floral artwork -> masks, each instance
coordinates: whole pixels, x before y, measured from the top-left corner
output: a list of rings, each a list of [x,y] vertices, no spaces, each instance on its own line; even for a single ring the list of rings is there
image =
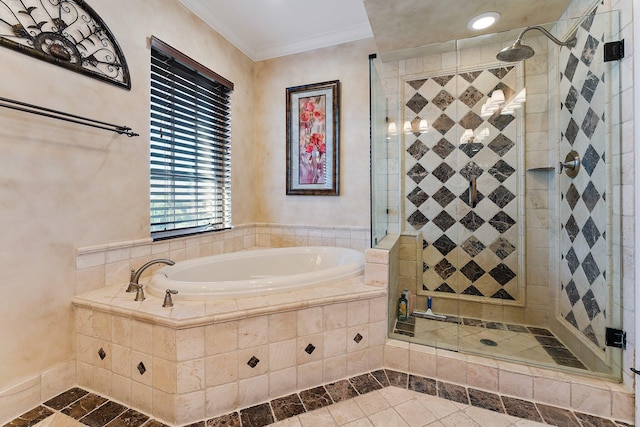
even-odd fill
[[[339,81],[323,83],[287,88],[287,195],[338,195],[338,161],[337,156],[339,129]]]
[[[299,98],[299,131],[300,155],[299,162],[300,166],[299,171],[299,180],[300,184],[323,184],[325,180],[324,174],[325,170],[324,165],[326,158],[326,146],[325,139],[326,127],[325,123],[326,115],[326,96],[323,95],[315,97]]]

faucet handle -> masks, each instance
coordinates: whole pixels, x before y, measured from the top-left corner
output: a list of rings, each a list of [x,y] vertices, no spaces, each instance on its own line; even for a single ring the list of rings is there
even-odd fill
[[[162,307],[172,307],[173,303],[171,295],[174,294],[178,294],[178,290],[166,289],[164,300]]]
[[[130,293],[138,291],[137,290],[137,284],[134,283],[136,271],[133,269],[131,269],[130,279],[128,287],[126,290],[126,292]]]

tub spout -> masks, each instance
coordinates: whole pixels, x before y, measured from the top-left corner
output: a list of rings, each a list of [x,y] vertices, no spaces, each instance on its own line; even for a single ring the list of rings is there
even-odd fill
[[[140,277],[145,270],[151,266],[155,264],[162,264],[173,265],[176,263],[169,259],[156,259],[148,262],[143,265],[137,270],[131,270],[130,282],[126,292],[136,292],[135,301],[142,301],[145,299],[143,287],[139,282]]]

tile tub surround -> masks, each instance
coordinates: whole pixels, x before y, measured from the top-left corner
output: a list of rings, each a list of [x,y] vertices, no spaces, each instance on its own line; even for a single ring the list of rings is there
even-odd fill
[[[318,425],[348,425],[352,422],[366,423],[367,419],[376,425],[395,425],[401,418],[413,425],[459,425],[472,420],[484,426],[507,425],[521,425],[523,420],[557,426],[578,425],[578,419],[584,425],[612,426],[629,426],[629,424],[587,414],[480,390],[397,371],[380,369],[294,393],[217,417],[190,424],[189,427],[230,426],[261,426],[273,424],[281,421],[287,425],[305,425],[313,420]],[[141,413],[88,391],[75,387],[42,404],[10,422],[5,427],[49,426],[53,427],[90,425],[96,427],[164,427],[164,424]]]
[[[128,279],[130,270],[138,268],[148,261],[159,258],[167,258],[178,261],[257,248],[270,248],[304,246],[339,246],[364,251],[369,247],[369,229],[365,227],[327,227],[257,223],[236,225],[232,229],[155,242],[148,239],[132,241],[116,242],[88,247],[78,248],[76,254],[76,295],[103,287],[117,284]],[[162,266],[155,266],[145,271],[143,277],[146,277]]]
[[[223,414],[314,386],[381,367],[387,327],[386,287],[364,285],[363,275],[331,285],[271,295],[212,301],[181,301],[176,296],[173,308],[162,308],[162,299],[149,296],[142,302],[133,302],[133,294],[124,292],[126,284],[105,287],[75,297],[77,352],[77,383],[171,424],[186,424]]]

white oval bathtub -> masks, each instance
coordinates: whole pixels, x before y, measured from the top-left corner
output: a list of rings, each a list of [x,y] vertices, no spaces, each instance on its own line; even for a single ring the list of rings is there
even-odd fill
[[[364,267],[364,253],[352,249],[333,247],[293,247],[253,250],[212,256],[177,262],[175,265],[161,268],[153,274],[147,288],[151,295],[163,297],[167,289],[179,290],[176,299],[191,300],[201,300],[267,294],[288,291],[342,280],[362,274]]]

